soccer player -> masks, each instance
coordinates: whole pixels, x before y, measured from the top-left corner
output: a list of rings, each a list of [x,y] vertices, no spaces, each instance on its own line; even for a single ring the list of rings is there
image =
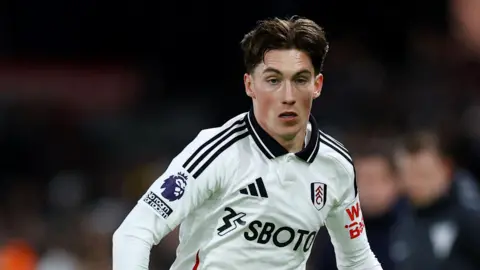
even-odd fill
[[[295,17],[285,20],[277,18],[260,22],[241,42],[246,69],[244,80],[246,94],[252,99],[252,109],[233,118],[220,127],[203,130],[171,163],[165,172],[151,186],[113,235],[113,270],[133,270],[148,269],[150,249],[180,224],[180,243],[171,270],[222,270],[247,269],[304,270],[318,230],[323,226],[327,227],[335,249],[338,268],[342,270],[359,269],[382,269],[368,243],[359,202],[352,159],[343,145],[318,129],[317,123],[310,113],[313,100],[320,96],[323,83],[322,66],[329,47],[323,29],[311,20]]]

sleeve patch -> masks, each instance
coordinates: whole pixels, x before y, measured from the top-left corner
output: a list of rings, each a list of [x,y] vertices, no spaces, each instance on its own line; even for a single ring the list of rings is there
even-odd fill
[[[184,193],[187,183],[187,179],[188,179],[187,175],[180,172],[175,175],[172,175],[165,179],[163,183],[160,188],[161,188],[161,195],[166,199],[171,202],[181,199]]]
[[[143,201],[148,205],[161,216],[165,219],[166,219],[172,214],[173,210],[170,206],[169,206],[157,195],[152,191],[151,191],[144,197]]]
[[[360,236],[363,232],[365,227],[364,220],[358,199],[357,199],[352,205],[346,208],[346,213],[348,217],[347,222],[349,222],[345,225],[345,229],[347,229],[348,230],[350,239],[354,239]]]

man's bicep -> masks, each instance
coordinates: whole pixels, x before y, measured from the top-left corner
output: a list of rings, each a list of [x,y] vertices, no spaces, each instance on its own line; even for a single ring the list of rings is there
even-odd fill
[[[333,244],[337,253],[347,253],[353,252],[366,245],[368,246],[368,242],[366,236],[364,223],[359,201],[357,196],[354,201],[346,205],[342,205],[337,207],[331,212],[326,221],[326,225]]]
[[[139,203],[145,204],[161,218],[165,220],[170,229],[173,229],[182,222],[185,218],[202,204],[215,192],[221,187],[221,178],[218,173],[221,162],[211,163],[205,166],[205,161],[199,162],[191,158],[193,149],[190,145],[178,156],[173,160],[166,170],[149,188],[139,201]]]
[[[365,230],[364,222],[358,196],[353,201],[347,204],[343,204],[335,208],[330,214],[326,221],[326,225],[331,239],[332,245],[334,246],[338,269],[356,269],[356,267],[364,267],[367,269],[378,266],[378,262],[372,252],[369,245]]]
[[[365,269],[376,270],[381,268],[377,259],[371,250],[367,237],[357,189],[355,168],[352,159],[348,157],[344,159],[333,159],[336,163],[338,181],[342,184],[338,186],[336,205],[328,215],[325,223],[331,239],[332,245],[334,246],[338,269],[342,270]]]
[[[156,180],[138,202],[148,205],[159,217],[165,220],[170,229],[174,229],[187,216],[205,201],[213,193],[214,185],[210,182],[214,182],[214,179],[193,179],[186,173],[180,171],[176,173],[165,174]]]
[[[338,176],[339,182],[343,184],[339,186],[337,206],[335,206],[329,214],[326,221],[326,226],[329,232],[333,246],[334,246],[338,263],[349,259],[349,257],[355,256],[355,252],[357,252],[361,249],[369,249],[366,233],[364,231],[364,223],[357,190],[355,169],[352,160],[347,160],[348,162],[336,159],[333,159],[336,163],[338,170]]]

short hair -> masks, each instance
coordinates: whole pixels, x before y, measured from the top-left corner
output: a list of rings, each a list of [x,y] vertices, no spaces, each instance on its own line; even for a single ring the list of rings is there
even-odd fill
[[[324,29],[311,20],[296,16],[286,19],[282,19],[276,18],[259,21],[256,27],[244,36],[241,42],[241,46],[244,56],[244,64],[247,72],[251,74],[258,64],[262,63],[265,55],[269,50],[296,49],[305,53],[310,57],[316,75],[322,71],[325,58],[327,54],[329,47]]]
[[[447,137],[441,135],[437,132],[429,130],[419,130],[407,134],[399,141],[398,149],[408,154],[416,154],[420,153],[424,151],[432,150],[437,152],[440,156],[445,157],[451,157],[453,154],[453,150]]]
[[[379,158],[385,161],[388,167],[392,173],[397,173],[397,167],[395,162],[391,140],[385,139],[370,139],[357,144],[357,146],[352,148],[352,155],[355,160],[366,158],[373,158],[371,157]]]

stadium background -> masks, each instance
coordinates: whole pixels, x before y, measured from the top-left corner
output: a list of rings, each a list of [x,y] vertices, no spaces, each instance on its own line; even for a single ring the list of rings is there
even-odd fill
[[[172,157],[203,128],[217,125],[250,107],[250,100],[244,95],[242,82],[243,68],[239,42],[256,21],[267,17],[299,14],[313,19],[326,28],[332,47],[325,66],[325,84],[322,96],[315,104],[313,112],[323,129],[344,141],[361,142],[358,138],[389,137],[423,127],[439,128],[454,138],[457,162],[479,176],[480,158],[480,6],[476,0],[425,1],[311,1],[307,0],[233,1],[172,1],[156,3],[145,1],[103,1],[15,0],[0,8],[0,141],[2,153],[0,167],[0,256],[4,270],[51,269],[109,269],[111,237],[113,231],[149,184],[159,176]],[[152,269],[167,269],[174,257],[176,238],[173,234],[153,250]]]

